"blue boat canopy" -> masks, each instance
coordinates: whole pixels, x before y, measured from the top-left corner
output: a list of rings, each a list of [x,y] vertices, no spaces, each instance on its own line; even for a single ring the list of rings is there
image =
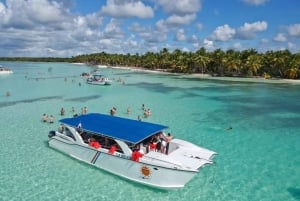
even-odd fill
[[[108,115],[96,113],[88,113],[90,114],[81,115],[76,117],[70,118],[65,118],[60,120],[61,123],[68,125],[72,127],[77,127],[80,125],[82,130],[98,135],[106,136],[111,138],[120,140],[131,143],[136,144],[153,135],[169,127],[163,125],[145,122],[119,117]]]

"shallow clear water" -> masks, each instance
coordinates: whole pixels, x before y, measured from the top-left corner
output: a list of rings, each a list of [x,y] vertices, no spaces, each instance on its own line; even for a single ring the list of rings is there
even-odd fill
[[[1,116],[0,127],[0,200],[116,200],[162,201],[193,200],[237,200],[241,201],[252,200],[300,200],[300,85],[287,84],[221,81],[170,75],[152,74],[116,69],[99,69],[102,73],[115,79],[112,86],[88,86],[79,75],[83,72],[89,72],[94,68],[83,65],[59,63],[0,62],[4,66],[10,67],[15,74],[0,77],[0,112]],[[73,106],[79,114],[81,109],[85,105],[90,112],[108,113],[113,106],[117,108],[117,115],[135,119],[142,114],[141,107],[143,103],[152,110],[152,116],[142,120],[168,125],[173,135],[195,143],[219,153],[214,159],[217,163],[202,168],[198,175],[182,189],[174,191],[163,191],[143,186],[117,177],[71,158],[48,147],[47,142],[49,130],[58,128],[59,112],[61,107],[65,108],[67,116],[72,116],[71,110]],[[42,113],[55,116],[55,124],[41,123]],[[128,116],[126,110],[129,106],[132,111]],[[120,77],[125,83],[117,82]],[[12,96],[5,96],[8,90]],[[232,130],[225,129],[232,126]]]

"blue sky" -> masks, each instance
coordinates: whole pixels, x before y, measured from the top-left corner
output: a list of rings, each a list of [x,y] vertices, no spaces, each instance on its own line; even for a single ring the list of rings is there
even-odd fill
[[[193,52],[203,47],[210,52],[219,48],[225,51],[229,49],[240,50],[255,49],[259,52],[283,50],[287,49],[294,53],[300,52],[300,0],[295,0],[0,0],[0,56],[65,57],[101,52],[124,54],[143,54],[149,51],[158,52],[166,47],[170,52],[176,49]]]

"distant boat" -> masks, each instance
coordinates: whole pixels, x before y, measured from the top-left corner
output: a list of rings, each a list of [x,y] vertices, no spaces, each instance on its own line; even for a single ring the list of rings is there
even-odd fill
[[[108,68],[108,66],[106,65],[97,65],[98,68]]]
[[[87,77],[87,82],[88,84],[97,85],[110,85],[112,84],[112,80],[111,80],[108,78],[102,75],[97,74],[93,74],[95,75],[91,75],[88,79]]]
[[[0,74],[11,74],[14,72],[10,69],[5,67],[0,66]]]
[[[163,131],[167,126],[103,114],[95,113],[90,113],[70,118],[65,118],[60,120],[61,126],[57,131],[50,131],[48,135],[49,139],[49,146],[79,160],[119,176],[141,184],[164,189],[175,189],[184,187],[200,170],[200,168],[208,164],[213,164],[212,157],[217,153],[204,148],[187,141],[179,139],[168,139]],[[159,141],[163,147],[167,147],[167,154],[158,149]]]

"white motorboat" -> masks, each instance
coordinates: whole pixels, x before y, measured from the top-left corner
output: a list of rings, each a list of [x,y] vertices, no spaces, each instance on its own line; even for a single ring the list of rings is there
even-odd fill
[[[10,69],[5,67],[0,66],[0,74],[11,74],[14,72]]]
[[[108,78],[102,75],[97,74],[93,74],[95,75],[91,75],[88,79],[87,77],[87,82],[88,84],[97,85],[110,85],[112,84],[112,80],[111,80]]]
[[[217,153],[180,139],[173,139],[168,141],[168,152],[153,149],[153,139],[159,137],[163,142],[166,137],[163,131],[168,127],[163,125],[134,120],[109,115],[93,113],[70,118],[60,119],[61,127],[58,131],[49,131],[49,146],[79,160],[129,180],[153,187],[165,189],[175,189],[184,187],[199,171],[204,165],[213,163],[212,157]],[[161,145],[167,145],[162,142]],[[95,141],[97,146],[94,146]]]

